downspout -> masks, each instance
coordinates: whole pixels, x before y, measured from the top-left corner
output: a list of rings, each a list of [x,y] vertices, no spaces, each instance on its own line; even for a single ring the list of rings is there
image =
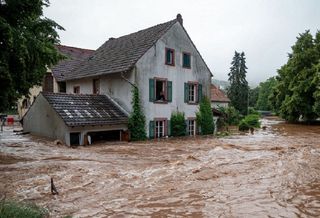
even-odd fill
[[[138,87],[124,76],[123,74],[124,72],[121,72],[121,78],[123,79],[127,82],[132,86],[138,89]],[[127,72],[129,71],[132,70],[132,68],[127,71],[124,71]]]

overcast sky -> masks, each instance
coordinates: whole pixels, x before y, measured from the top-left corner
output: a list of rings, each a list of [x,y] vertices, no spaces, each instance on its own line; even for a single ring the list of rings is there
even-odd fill
[[[174,19],[177,13],[181,13],[184,21],[184,26],[214,75],[214,79],[227,80],[231,61],[235,50],[246,53],[248,71],[247,79],[251,85],[257,84],[276,74],[277,69],[287,61],[287,53],[291,51],[291,47],[295,42],[298,34],[310,29],[313,35],[320,27],[320,0],[208,0],[200,0],[196,1],[188,0],[91,0],[51,0],[51,6],[44,9],[44,15],[54,20],[66,29],[60,33],[61,44],[83,48],[96,49],[110,37],[117,37],[134,32],[161,23]]]

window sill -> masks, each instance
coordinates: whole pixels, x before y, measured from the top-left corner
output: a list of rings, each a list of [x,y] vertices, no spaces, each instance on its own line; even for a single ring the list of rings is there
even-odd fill
[[[188,105],[198,105],[200,103],[196,102],[187,102]]]
[[[154,101],[153,103],[158,104],[168,104],[168,101],[156,100],[158,101]]]
[[[174,67],[176,65],[174,64],[165,63],[165,65]]]
[[[182,66],[182,68],[187,69],[191,69],[191,65],[190,67]]]

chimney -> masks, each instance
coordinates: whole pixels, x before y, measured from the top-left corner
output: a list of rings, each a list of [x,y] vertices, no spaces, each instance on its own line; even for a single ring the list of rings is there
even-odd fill
[[[182,16],[179,12],[179,14],[177,14],[176,18],[179,23],[183,26],[183,21]]]

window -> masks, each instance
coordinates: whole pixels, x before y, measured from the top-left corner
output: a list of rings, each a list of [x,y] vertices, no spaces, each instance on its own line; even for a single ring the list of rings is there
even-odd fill
[[[169,133],[170,135],[170,121],[165,118],[155,118],[154,120],[150,120],[149,125],[149,138],[159,138],[167,136]]]
[[[98,79],[93,79],[93,94],[99,94],[100,92],[100,80]]]
[[[196,93],[197,85],[195,84],[188,84],[189,86],[189,91],[188,102],[193,103],[197,102],[196,101]]]
[[[58,88],[60,93],[66,93],[66,82],[58,82]]]
[[[156,92],[155,91],[156,95],[156,101],[166,101],[167,99],[166,93],[166,89],[167,81],[165,80],[156,80],[155,88]]]
[[[184,99],[185,103],[196,104],[201,100],[202,96],[202,85],[197,82],[189,82],[184,84]]]
[[[158,120],[160,121],[155,121],[155,136],[156,138],[160,138],[165,136],[165,120]]]
[[[166,48],[165,53],[165,64],[173,66],[175,65],[174,50],[169,48]]]
[[[189,53],[183,53],[183,65],[182,63],[183,68],[191,68],[191,54]]]
[[[73,93],[78,94],[80,94],[80,86],[74,86],[73,89]]]
[[[187,124],[188,130],[187,128],[188,135],[196,135],[196,122],[194,118],[190,119],[187,120],[188,124],[187,122],[188,126]]]
[[[149,100],[150,102],[163,103],[171,102],[172,100],[172,81],[168,81],[167,79],[161,78],[155,78],[153,79],[149,79]]]

